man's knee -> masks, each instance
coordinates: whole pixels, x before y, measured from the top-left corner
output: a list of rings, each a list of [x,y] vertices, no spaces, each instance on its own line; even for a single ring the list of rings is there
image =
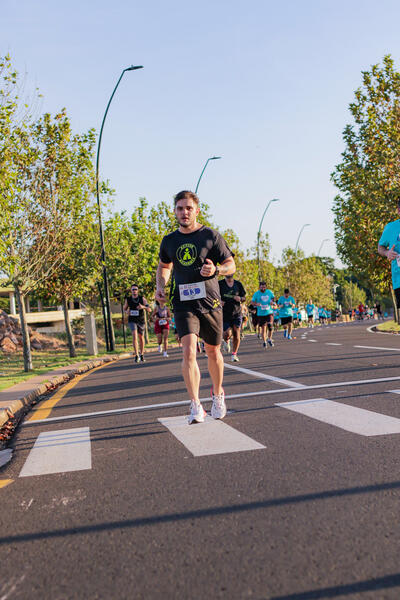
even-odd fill
[[[206,353],[208,357],[209,358],[213,360],[218,360],[218,358],[223,355],[221,355],[220,346],[214,346],[206,344],[205,345]]]

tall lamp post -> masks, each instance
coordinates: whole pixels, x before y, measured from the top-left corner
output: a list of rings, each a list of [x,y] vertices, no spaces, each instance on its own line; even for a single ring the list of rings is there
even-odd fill
[[[142,66],[131,66],[123,70],[117,82],[107,105],[102,122],[98,141],[96,163],[96,193],[98,209],[99,228],[101,249],[101,259],[103,271],[104,297],[104,301],[102,298],[105,334],[107,347],[107,351],[113,351],[115,348],[115,343],[111,315],[109,291],[106,264],[106,257],[103,232],[99,190],[99,163],[102,135],[105,122],[110,105],[121,80],[125,72],[136,70],[143,68]]]
[[[268,203],[265,209],[261,219],[257,236],[257,256],[258,272],[258,276],[259,282],[261,277],[260,272],[260,260],[259,247],[261,231],[263,221],[266,213],[271,203],[279,201],[279,199],[271,199]]]
[[[222,158],[223,157],[218,156],[214,156],[209,158],[208,158],[204,166],[197,183],[195,190],[195,194],[197,194],[198,188],[204,172],[210,160],[218,160]]]
[[[304,224],[301,229],[298,236],[295,248],[295,255],[297,252],[298,246],[301,235],[305,227],[310,226],[310,224]]]
[[[320,253],[325,242],[329,241],[329,239],[324,239],[322,242],[318,251],[317,257],[321,256],[320,255]]]

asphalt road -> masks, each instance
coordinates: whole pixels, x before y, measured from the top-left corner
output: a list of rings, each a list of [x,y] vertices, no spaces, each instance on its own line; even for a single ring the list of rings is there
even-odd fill
[[[294,341],[286,341],[279,332],[274,349],[263,350],[255,336],[248,336],[242,343],[238,366],[226,359],[225,389],[229,413],[223,422],[208,421],[203,425],[183,426],[170,418],[188,414],[187,398],[180,372],[180,349],[172,349],[167,359],[156,353],[148,354],[146,364],[135,365],[131,359],[118,361],[87,375],[58,402],[45,422],[24,422],[13,439],[13,460],[0,470],[0,479],[13,482],[0,489],[0,600],[17,599],[247,599],[295,600],[321,598],[400,599],[399,536],[400,498],[400,394],[400,338],[366,332],[368,322],[298,330]],[[201,398],[209,398],[210,382],[206,373],[206,357],[199,357],[202,374]],[[255,449],[243,449],[241,443],[255,445]],[[175,436],[189,435],[184,444]]]

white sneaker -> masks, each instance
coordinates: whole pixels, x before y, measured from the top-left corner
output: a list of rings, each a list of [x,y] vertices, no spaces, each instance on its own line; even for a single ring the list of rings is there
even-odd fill
[[[223,342],[223,348],[226,353],[229,353],[230,351],[230,345],[229,340],[227,343],[224,339]]]
[[[162,353],[162,346],[160,345],[158,345],[158,352],[161,353]]]
[[[191,404],[191,410],[190,414],[188,418],[188,423],[189,425],[193,423],[200,423],[204,422],[206,414],[207,414],[200,402],[196,402],[192,401]]]
[[[168,357],[168,354],[165,350],[163,353],[163,357]]]
[[[226,415],[227,411],[225,401],[224,391],[219,395],[215,395],[212,391],[212,399],[213,401],[211,411],[211,416],[215,419],[223,419]]]
[[[234,362],[239,362],[239,358],[238,358],[237,354],[232,354],[231,357],[231,361]]]

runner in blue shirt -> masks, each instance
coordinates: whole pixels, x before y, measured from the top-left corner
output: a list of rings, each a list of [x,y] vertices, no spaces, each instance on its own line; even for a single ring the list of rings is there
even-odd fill
[[[283,296],[279,298],[278,302],[279,312],[281,320],[281,323],[284,329],[284,338],[291,340],[292,338],[291,334],[293,327],[293,307],[295,306],[295,302],[294,298],[290,294],[289,288],[285,288]]]
[[[388,223],[384,229],[378,244],[378,253],[391,261],[392,284],[396,299],[397,310],[400,310],[400,219]],[[397,201],[397,211],[400,217],[400,196]]]
[[[279,328],[280,320],[279,313],[279,309],[275,308],[274,311],[274,331],[277,331]]]
[[[308,319],[308,327],[314,328],[314,320],[315,304],[313,304],[311,298],[306,306],[306,311]]]
[[[257,306],[257,314],[258,324],[261,329],[263,344],[264,349],[269,345],[270,347],[274,346],[272,338],[274,317],[273,310],[275,306],[274,299],[274,294],[271,290],[267,289],[265,282],[260,282],[258,291],[252,296],[252,304]],[[268,337],[267,339],[266,332],[268,328]]]

